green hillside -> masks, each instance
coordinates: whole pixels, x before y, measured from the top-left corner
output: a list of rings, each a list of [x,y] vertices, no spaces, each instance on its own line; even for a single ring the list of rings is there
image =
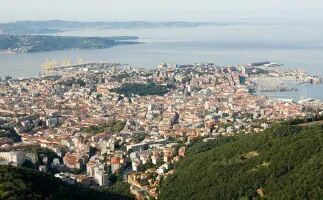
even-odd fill
[[[30,53],[39,52],[54,51],[72,49],[100,49],[113,47],[118,45],[137,44],[139,43],[135,41],[131,41],[128,39],[137,39],[137,37],[101,37],[83,37],[61,36],[55,36],[33,35],[10,35],[0,34],[0,51],[9,51],[15,53]]]
[[[10,166],[0,166],[0,200],[5,199],[9,199],[13,200],[20,199],[24,200],[27,199],[61,199],[59,200],[68,199],[106,199],[110,200],[117,199],[131,199],[133,197],[116,194],[117,190],[109,192],[102,191],[98,191],[90,189],[75,185],[69,185],[54,177],[48,174],[38,172],[38,171],[25,168],[14,167]]]
[[[322,153],[323,137],[323,125],[313,125],[304,127],[289,125],[277,125],[272,128],[268,129],[262,133],[240,136],[233,138],[221,138],[215,141],[205,143],[199,142],[191,146],[188,150],[188,155],[175,166],[176,172],[166,179],[161,188],[161,193],[159,197],[160,200],[168,199],[172,200],[179,199],[259,199],[323,199],[322,187],[323,183],[322,169],[323,159]]]

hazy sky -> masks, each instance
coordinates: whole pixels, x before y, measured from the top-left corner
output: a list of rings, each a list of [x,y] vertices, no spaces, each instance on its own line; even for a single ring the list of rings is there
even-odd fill
[[[297,19],[314,19],[318,18],[323,19],[323,0],[0,0],[0,21],[5,22],[23,20],[41,20],[56,19],[67,20],[90,21],[113,21],[144,20],[151,21],[174,20],[204,21],[237,20],[258,20]]]

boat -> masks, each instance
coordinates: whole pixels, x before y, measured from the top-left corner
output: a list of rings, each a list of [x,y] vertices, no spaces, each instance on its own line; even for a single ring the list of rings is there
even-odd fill
[[[301,104],[307,103],[315,101],[315,99],[311,98],[303,98],[299,100],[298,103]]]

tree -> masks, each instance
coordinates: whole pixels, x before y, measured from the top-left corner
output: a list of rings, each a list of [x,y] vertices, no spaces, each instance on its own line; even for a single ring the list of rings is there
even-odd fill
[[[319,199],[323,196],[321,176],[321,162],[322,164],[321,148],[323,141],[323,125],[310,125],[302,127],[283,123],[265,130],[264,132],[232,137],[220,137],[215,140],[207,142],[196,141],[192,145],[188,147],[186,156],[174,165],[175,173],[166,178],[161,186],[161,192],[158,199],[246,199],[260,199],[262,198],[258,191],[261,187],[264,197],[270,199]]]
[[[127,193],[126,189],[127,185],[123,186],[123,190],[117,188],[112,191],[104,191],[106,190],[99,191],[83,187],[79,185],[70,185],[51,175],[45,173],[41,173],[35,170],[24,168],[8,166],[0,166],[0,199],[79,199],[105,199],[114,200],[125,199],[123,200],[133,199],[133,197]],[[118,193],[123,191],[123,194]]]

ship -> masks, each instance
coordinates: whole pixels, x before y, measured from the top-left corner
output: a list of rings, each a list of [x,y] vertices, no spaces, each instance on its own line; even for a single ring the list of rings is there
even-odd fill
[[[299,104],[310,103],[308,102],[313,102],[316,100],[312,98],[302,98],[298,101]]]
[[[301,104],[308,103],[316,101],[314,98],[308,98],[307,95],[307,90],[305,87],[303,91],[301,91],[300,101],[299,99],[298,103]]]

